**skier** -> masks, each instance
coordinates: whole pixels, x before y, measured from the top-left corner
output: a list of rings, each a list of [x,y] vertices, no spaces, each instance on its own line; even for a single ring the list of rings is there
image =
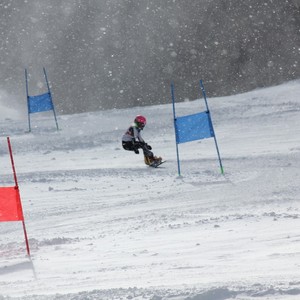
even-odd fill
[[[160,164],[163,158],[154,156],[153,152],[151,151],[152,147],[145,142],[141,135],[141,132],[144,128],[146,124],[146,119],[143,115],[139,115],[134,119],[134,123],[129,127],[125,133],[122,138],[122,145],[125,150],[133,151],[137,154],[139,154],[139,149],[142,149],[144,156],[144,161],[146,165],[154,166]]]

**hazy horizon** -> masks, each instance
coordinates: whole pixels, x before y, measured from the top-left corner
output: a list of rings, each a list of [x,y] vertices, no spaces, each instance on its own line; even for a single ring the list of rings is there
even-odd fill
[[[61,0],[30,2],[25,0],[16,2],[5,0],[0,4],[1,47],[0,90],[5,96],[0,99],[10,107],[21,107],[26,110],[26,99],[24,69],[28,69],[30,94],[41,94],[46,90],[42,68],[46,67],[57,110],[60,114],[167,103],[171,102],[170,91],[170,82],[175,81],[177,100],[199,98],[198,80],[203,78],[209,96],[219,96],[230,95],[277,84],[300,77],[299,58],[300,45],[299,32],[300,23],[299,12],[300,0],[283,1],[279,0],[262,2],[255,0],[240,1],[236,0],[226,1],[219,0],[187,1],[166,0],[162,3],[157,0],[136,2],[132,0],[120,1],[116,0],[88,1],[79,0],[66,2]]]

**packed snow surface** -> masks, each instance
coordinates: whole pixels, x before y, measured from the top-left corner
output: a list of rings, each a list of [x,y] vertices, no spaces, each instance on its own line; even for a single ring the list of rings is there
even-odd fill
[[[0,299],[74,299],[78,300],[89,299],[215,300],[232,299],[300,299],[300,98],[300,80],[275,87],[257,90],[236,96],[208,99],[215,131],[224,168],[224,176],[220,171],[214,139],[207,139],[178,145],[182,174],[178,177],[172,104],[70,115],[57,115],[60,131],[56,131],[53,115],[49,112],[31,115],[32,132],[28,133],[27,115],[18,114],[4,107],[0,112],[0,186],[14,186],[6,137],[11,140],[32,257],[27,256],[21,222],[0,222]],[[121,136],[137,114],[146,115],[148,122],[142,136],[153,148],[155,153],[168,161],[157,169],[145,166],[143,156],[121,149]],[[179,116],[206,110],[203,99],[178,103],[175,113]]]

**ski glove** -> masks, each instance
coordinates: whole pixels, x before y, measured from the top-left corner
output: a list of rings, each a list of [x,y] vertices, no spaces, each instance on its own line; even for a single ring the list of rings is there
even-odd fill
[[[152,150],[152,147],[151,146],[144,142],[143,145],[143,147],[149,150]]]
[[[139,154],[139,150],[138,149],[134,149],[135,154]]]

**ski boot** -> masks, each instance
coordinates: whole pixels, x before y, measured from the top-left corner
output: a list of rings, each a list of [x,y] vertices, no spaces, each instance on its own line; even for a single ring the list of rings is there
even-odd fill
[[[161,163],[162,159],[161,157],[151,156],[144,156],[144,160],[145,164],[150,166],[155,165],[157,165]]]

